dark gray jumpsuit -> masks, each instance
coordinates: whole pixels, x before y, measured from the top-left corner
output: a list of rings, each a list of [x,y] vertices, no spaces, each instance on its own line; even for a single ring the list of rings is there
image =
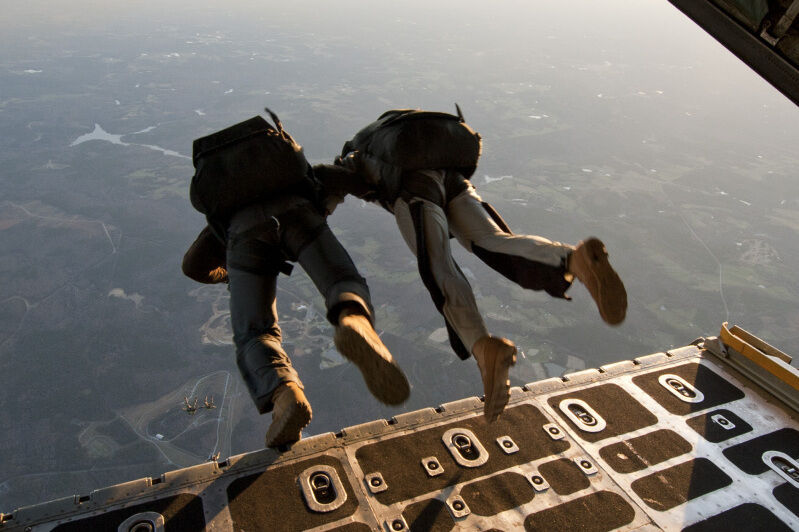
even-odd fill
[[[286,261],[298,262],[324,298],[327,318],[335,326],[343,306],[356,305],[372,322],[373,314],[368,287],[347,253],[331,231],[324,217],[310,200],[298,195],[282,195],[274,199],[244,208],[235,213],[228,224],[225,256],[230,296],[231,320],[239,370],[257,408],[261,414],[272,411],[271,395],[280,384],[291,381],[303,386],[281,344],[281,335],[276,308],[276,291],[277,277]],[[183,272],[195,279],[206,283],[208,270],[220,265],[219,241],[205,229],[191,247],[184,258]],[[216,255],[216,262],[208,258]]]

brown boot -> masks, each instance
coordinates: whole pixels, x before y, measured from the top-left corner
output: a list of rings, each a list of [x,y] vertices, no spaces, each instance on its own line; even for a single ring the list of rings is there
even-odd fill
[[[267,431],[265,441],[267,447],[278,447],[282,445],[293,443],[301,439],[301,431],[310,421],[312,417],[311,407],[302,390],[295,382],[288,382],[279,386],[274,392],[272,398],[273,405],[272,422]]]
[[[627,304],[627,296],[625,288],[620,278],[611,266],[608,260],[608,254],[602,241],[592,237],[580,243],[572,253],[568,265],[568,271],[585,285],[595,302],[603,320],[611,325],[618,325],[625,319]]]
[[[335,328],[334,339],[335,346],[340,353],[354,363],[361,371],[367,387],[374,397],[383,403],[391,405],[397,405],[403,403],[409,396],[410,388],[405,375],[377,334],[367,317],[359,313],[353,313],[350,309],[346,309],[341,312],[338,324]]]
[[[481,338],[475,343],[472,350],[482,377],[485,401],[484,408],[484,416],[489,423],[494,422],[502,412],[509,401],[510,391],[510,382],[508,378],[509,369],[516,361],[516,347],[514,343],[506,339],[489,335]]]

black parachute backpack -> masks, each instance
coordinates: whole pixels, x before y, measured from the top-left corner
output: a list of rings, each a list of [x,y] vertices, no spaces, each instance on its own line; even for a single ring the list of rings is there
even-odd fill
[[[278,117],[270,109],[265,109],[275,123],[273,127],[260,115],[210,135],[197,139],[193,143],[193,161],[195,172],[190,185],[190,199],[193,206],[217,225],[223,222],[239,209],[269,198],[278,193],[291,191],[316,200],[316,188],[311,167],[304,155],[302,148],[284,129]]]
[[[359,151],[363,157],[375,159],[381,169],[377,184],[381,189],[382,200],[392,203],[397,197],[401,172],[426,169],[459,168],[468,179],[475,171],[481,151],[481,136],[466,124],[459,107],[456,103],[457,116],[448,113],[406,109],[391,110],[382,114],[378,119],[361,130],[350,140],[345,143],[341,153],[342,157],[353,151]]]

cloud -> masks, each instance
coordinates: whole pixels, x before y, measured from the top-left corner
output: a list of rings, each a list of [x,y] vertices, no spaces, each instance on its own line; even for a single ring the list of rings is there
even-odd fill
[[[107,297],[112,297],[119,298],[125,300],[132,301],[136,308],[140,308],[144,298],[145,297],[135,292],[129,295],[121,288],[115,288],[110,290]]]

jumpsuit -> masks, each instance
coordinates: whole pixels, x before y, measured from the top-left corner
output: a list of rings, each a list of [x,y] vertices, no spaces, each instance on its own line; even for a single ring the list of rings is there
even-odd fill
[[[381,172],[388,167],[372,166],[369,158],[363,166],[349,155],[339,159],[335,165],[316,165],[314,169],[330,193],[329,197],[341,202],[347,193],[365,200],[379,203],[394,215],[403,239],[417,258],[420,275],[438,310],[444,316],[451,345],[461,359],[468,358],[476,341],[488,333],[470,285],[451,254],[450,236],[454,236],[462,245],[490,267],[524,288],[544,291],[556,298],[571,299],[566,294],[574,279],[568,271],[568,260],[575,247],[538,236],[513,234],[493,208],[478,195],[473,185],[456,169],[404,171],[399,177],[398,196],[392,201],[381,189]]]
[[[373,312],[368,287],[346,251],[331,231],[325,219],[310,200],[298,195],[282,195],[276,198],[241,209],[233,215],[228,225],[224,255],[230,295],[230,310],[237,365],[254,403],[261,414],[272,411],[272,394],[278,386],[289,381],[302,384],[281,344],[281,335],[276,307],[277,277],[286,261],[297,262],[309,276],[325,301],[327,319],[335,326],[342,308],[355,305],[373,322]],[[221,243],[205,229],[186,254],[183,266],[184,274],[202,282],[208,282],[208,266],[219,265]],[[217,256],[216,263],[208,258]]]
[[[409,192],[406,185],[392,207],[398,227],[409,248],[418,256],[417,235],[422,230],[427,264],[420,263],[420,269],[427,267],[435,288],[441,295],[433,294],[433,299],[442,298],[440,310],[469,354],[478,338],[489,335],[469,283],[451,255],[449,240],[450,233],[469,251],[475,254],[488,265],[519,285],[534,290],[544,290],[556,297],[565,297],[565,292],[571,284],[567,277],[566,266],[572,247],[537,236],[512,234],[500,227],[487,209],[473,186],[458,172],[450,170],[424,170],[411,173],[412,179],[425,179],[435,184],[444,199],[443,206],[438,202]],[[463,189],[452,198],[446,196],[447,189],[454,188],[445,181],[455,182],[455,188]]]

